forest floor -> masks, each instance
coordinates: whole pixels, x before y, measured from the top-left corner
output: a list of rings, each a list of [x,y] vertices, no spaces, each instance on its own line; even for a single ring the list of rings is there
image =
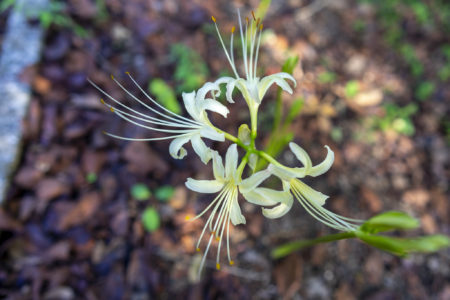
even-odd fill
[[[225,1],[214,2],[153,0],[107,1],[74,0],[67,3],[67,15],[78,27],[53,25],[48,28],[41,61],[22,76],[33,85],[33,96],[24,125],[23,154],[0,213],[0,298],[11,299],[384,299],[450,299],[450,251],[445,250],[429,255],[415,255],[402,259],[369,247],[355,240],[346,240],[312,247],[276,261],[270,257],[270,250],[284,242],[328,234],[334,232],[308,215],[298,203],[282,219],[270,220],[264,218],[259,207],[239,201],[248,224],[233,228],[231,242],[236,264],[217,271],[212,257],[208,259],[202,279],[196,283],[194,276],[199,257],[195,245],[205,220],[186,222],[185,215],[199,213],[212,198],[188,191],[183,184],[187,178],[211,178],[210,165],[203,165],[189,146],[187,159],[175,160],[168,153],[169,141],[144,143],[117,140],[104,135],[103,131],[131,137],[157,137],[153,133],[122,121],[100,103],[101,94],[87,82],[87,77],[118,99],[132,103],[110,78],[112,74],[134,92],[138,92],[126,75],[127,70],[145,89],[154,78],[160,78],[173,87],[181,101],[179,86],[188,89],[231,72],[209,16],[214,15],[224,33],[237,23],[236,9]],[[421,22],[407,5],[399,6],[397,19],[389,22],[379,16],[383,8],[358,1],[339,1],[321,6],[322,1],[274,1],[264,20],[264,33],[259,62],[261,75],[279,72],[286,57],[299,55],[301,65],[293,71],[298,84],[293,95],[283,95],[285,106],[299,98],[305,101],[302,110],[291,126],[295,141],[307,150],[315,164],[326,156],[325,144],[335,152],[335,162],[330,171],[307,183],[330,197],[326,207],[342,215],[364,219],[386,210],[402,210],[418,218],[423,226],[413,234],[450,233],[449,168],[450,35],[439,17],[429,24]],[[211,120],[219,127],[236,134],[239,125],[247,121],[245,102],[239,100],[231,106],[227,120],[215,115]],[[276,89],[272,87],[261,108],[258,146],[262,147],[270,134]],[[144,229],[141,214],[151,206],[160,218],[160,227],[150,233]],[[143,201],[136,199],[137,184],[144,184],[153,194]],[[290,165],[298,163],[288,150],[279,158]],[[213,143],[214,147],[224,155],[228,143]],[[257,2],[253,6],[240,10],[246,16]]]

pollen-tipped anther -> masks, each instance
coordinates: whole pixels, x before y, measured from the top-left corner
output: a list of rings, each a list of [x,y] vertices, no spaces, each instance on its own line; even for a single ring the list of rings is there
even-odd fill
[[[216,23],[216,18],[213,16],[211,16],[212,21],[215,23]]]

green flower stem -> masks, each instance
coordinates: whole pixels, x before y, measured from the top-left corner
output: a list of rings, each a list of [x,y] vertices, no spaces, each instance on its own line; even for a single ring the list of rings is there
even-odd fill
[[[255,147],[254,143],[249,144],[251,145],[246,145],[239,139],[231,134],[227,133],[216,127],[214,127],[217,132],[222,133],[224,134],[225,138],[236,144],[245,150],[247,151],[246,156],[251,154],[255,154],[272,164],[283,168],[290,169],[280,163],[274,158],[267,153],[261,150],[257,150]],[[252,129],[253,131],[253,127],[252,125]],[[256,132],[255,130],[255,134],[256,136]]]
[[[241,162],[238,167],[237,172],[237,173],[239,177],[240,178],[241,178],[243,171],[248,161],[250,154],[250,152],[247,152],[245,156],[243,158]]]
[[[293,252],[301,249],[307,247],[313,246],[317,244],[322,243],[331,242],[344,239],[355,238],[356,236],[355,232],[340,232],[342,233],[333,234],[320,237],[315,239],[305,240],[300,240],[288,243],[283,245],[276,248],[271,252],[271,256],[275,259],[278,259],[286,256]]]

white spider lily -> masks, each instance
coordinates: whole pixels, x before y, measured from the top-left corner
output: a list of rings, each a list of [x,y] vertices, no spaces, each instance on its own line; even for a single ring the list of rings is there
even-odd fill
[[[335,214],[323,207],[328,197],[328,196],[313,189],[297,178],[302,178],[306,176],[310,176],[315,177],[323,174],[330,169],[334,161],[334,152],[327,146],[325,146],[328,150],[326,158],[319,165],[313,166],[310,158],[306,151],[295,143],[290,143],[289,146],[291,150],[304,166],[300,168],[290,168],[282,167],[271,164],[268,169],[272,174],[278,177],[282,180],[285,191],[290,190],[304,208],[310,214],[316,219],[325,224],[337,230],[348,231],[356,230],[358,226],[353,223],[360,223],[360,220],[348,218]],[[280,215],[286,213],[290,208],[287,204],[280,208]]]
[[[106,134],[115,138],[133,141],[151,141],[173,139],[169,147],[169,151],[172,157],[177,159],[181,159],[185,157],[187,152],[183,145],[190,141],[194,150],[205,164],[211,159],[211,151],[201,139],[206,138],[217,141],[225,141],[224,134],[217,132],[215,128],[209,120],[207,115],[206,110],[212,111],[220,114],[226,118],[229,111],[226,107],[214,99],[206,98],[209,91],[214,97],[220,94],[220,90],[218,84],[214,83],[207,83],[197,91],[199,92],[183,93],[182,96],[185,107],[192,119],[179,115],[167,109],[156,101],[141,88],[128,72],[127,73],[131,80],[139,89],[149,101],[146,103],[134,95],[112,76],[112,79],[134,100],[155,114],[155,117],[140,112],[122,103],[103,90],[90,80],[90,83],[116,104],[115,106],[107,103],[102,99],[102,103],[109,107],[111,111],[123,119],[140,127],[151,130],[170,134],[170,136],[154,138],[129,138],[107,133]],[[146,124],[152,124],[158,126],[162,126],[167,128],[161,128],[145,125]]]
[[[233,103],[232,94],[235,87],[240,90],[248,105],[251,111],[256,110],[260,104],[265,94],[270,86],[275,83],[285,91],[292,94],[292,89],[286,80],[291,80],[295,88],[296,82],[294,77],[288,73],[282,72],[260,78],[256,76],[259,51],[263,26],[259,18],[257,20],[252,11],[252,20],[246,19],[244,30],[239,11],[238,11],[239,25],[245,75],[245,79],[240,77],[236,67],[234,56],[233,45],[235,27],[232,28],[231,32],[230,47],[229,52],[226,48],[214,17],[212,17],[221,44],[235,76],[235,78],[227,77],[222,78],[223,82],[227,82],[227,91],[226,96],[228,102]]]
[[[226,239],[228,260],[231,266],[234,263],[230,256],[229,236],[230,222],[234,225],[245,224],[246,220],[241,211],[238,201],[238,192],[242,193],[246,200],[259,198],[252,193],[260,183],[270,176],[270,172],[266,170],[258,172],[254,174],[245,180],[241,180],[237,164],[238,158],[237,145],[233,144],[227,150],[224,166],[220,155],[215,151],[213,152],[213,171],[215,180],[197,180],[190,178],[187,179],[186,186],[191,190],[202,193],[219,193],[209,205],[199,214],[191,219],[188,216],[186,219],[191,220],[199,218],[210,210],[212,210],[205,224],[197,244],[197,251],[200,251],[200,244],[208,227],[210,235],[199,270],[203,268],[204,263],[211,244],[214,238],[219,241],[217,250],[216,265],[217,269],[220,269],[220,251],[223,237],[226,227]]]

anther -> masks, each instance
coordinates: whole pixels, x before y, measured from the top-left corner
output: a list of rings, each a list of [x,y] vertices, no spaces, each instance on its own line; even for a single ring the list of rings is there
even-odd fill
[[[234,265],[234,261],[232,260],[230,260],[229,263],[230,265]]]
[[[249,21],[248,17],[245,18],[247,24],[248,26]]]
[[[196,250],[198,252],[202,251],[201,250],[201,249],[197,247]]]
[[[264,30],[263,29],[263,24],[261,22],[259,29],[260,27],[260,31]]]
[[[214,234],[217,232],[213,231],[211,233],[212,235],[216,235]]]
[[[256,21],[256,26],[258,26],[261,20],[259,17]]]
[[[111,74],[110,76],[112,80],[114,80],[114,76]]]
[[[130,72],[126,71],[125,74],[130,75]]]
[[[218,262],[216,265],[216,269],[219,270],[220,270],[220,264]]]
[[[216,18],[213,16],[211,16],[212,21],[215,23],[216,23]]]
[[[220,241],[220,237],[218,235],[216,238],[217,241]]]
[[[255,16],[254,11],[251,11],[251,13],[253,17],[254,21],[256,21],[256,17]]]
[[[188,215],[186,215],[185,218],[186,221],[190,220],[192,218]]]
[[[235,26],[233,26],[231,30],[231,33],[234,33],[235,30]]]
[[[100,101],[104,106],[106,104],[104,100],[102,99],[100,99]]]
[[[110,107],[110,111],[114,113],[115,111],[113,107]]]

